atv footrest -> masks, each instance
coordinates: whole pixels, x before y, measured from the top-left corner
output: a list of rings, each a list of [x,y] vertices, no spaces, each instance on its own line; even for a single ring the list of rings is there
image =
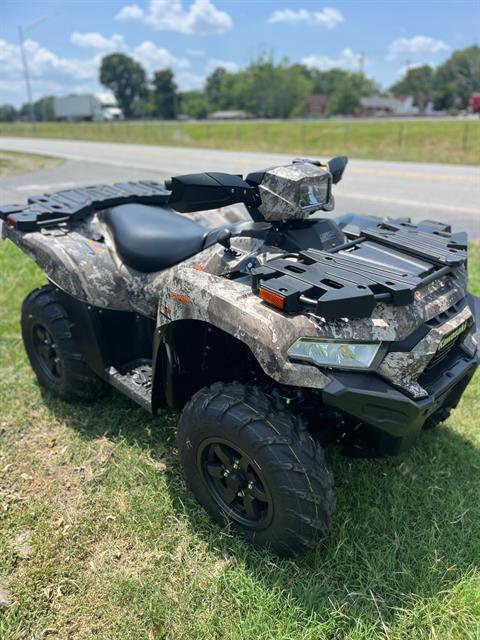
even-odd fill
[[[152,368],[151,361],[147,360],[138,360],[123,366],[119,370],[114,367],[110,367],[106,372],[109,383],[144,408],[151,412],[152,373]]]

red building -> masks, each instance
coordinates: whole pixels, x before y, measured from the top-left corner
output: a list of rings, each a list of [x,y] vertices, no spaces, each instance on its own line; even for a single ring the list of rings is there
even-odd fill
[[[473,113],[480,113],[480,93],[475,93],[473,94],[472,94],[469,101],[471,109]]]
[[[326,108],[326,104],[327,98],[323,95],[307,95],[306,109],[306,113],[310,116],[321,115],[325,114]]]

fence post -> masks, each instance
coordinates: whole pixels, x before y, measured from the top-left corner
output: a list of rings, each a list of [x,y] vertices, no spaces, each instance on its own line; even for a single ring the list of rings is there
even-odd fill
[[[307,146],[305,140],[305,122],[301,122],[300,125],[300,149],[302,153],[305,153],[306,151]]]
[[[464,125],[462,143],[462,147],[465,152],[467,149],[468,142],[469,124],[468,122],[465,122]]]

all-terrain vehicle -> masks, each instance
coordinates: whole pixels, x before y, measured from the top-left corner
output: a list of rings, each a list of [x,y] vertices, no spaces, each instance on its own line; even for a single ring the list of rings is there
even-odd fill
[[[333,210],[332,185],[340,181],[348,159],[339,156],[325,164],[301,159],[245,176],[211,173],[178,176],[164,182],[146,181],[88,187],[30,198],[28,204],[1,208],[2,233],[42,267],[50,284],[32,292],[22,304],[21,325],[26,351],[40,384],[64,400],[96,400],[111,385],[154,413],[165,407],[181,411],[177,434],[179,456],[187,482],[209,515],[253,541],[285,556],[312,548],[329,533],[335,506],[333,478],[324,454],[325,445],[336,442],[346,453],[360,455],[397,454],[412,444],[422,430],[442,422],[458,403],[480,360],[478,351],[480,299],[467,294],[467,234],[451,232],[450,226],[432,220],[413,225],[410,220],[348,215],[333,219],[320,213]]]

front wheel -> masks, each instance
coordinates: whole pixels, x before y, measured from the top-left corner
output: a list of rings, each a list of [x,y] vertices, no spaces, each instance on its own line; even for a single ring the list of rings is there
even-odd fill
[[[235,531],[255,544],[269,547],[278,554],[284,556],[295,555],[314,548],[329,532],[335,507],[333,476],[326,463],[322,448],[309,434],[303,421],[258,388],[234,383],[230,384],[216,383],[211,387],[200,390],[185,407],[178,424],[177,439],[179,455],[187,482],[198,500],[214,520],[222,524],[230,524]]]

